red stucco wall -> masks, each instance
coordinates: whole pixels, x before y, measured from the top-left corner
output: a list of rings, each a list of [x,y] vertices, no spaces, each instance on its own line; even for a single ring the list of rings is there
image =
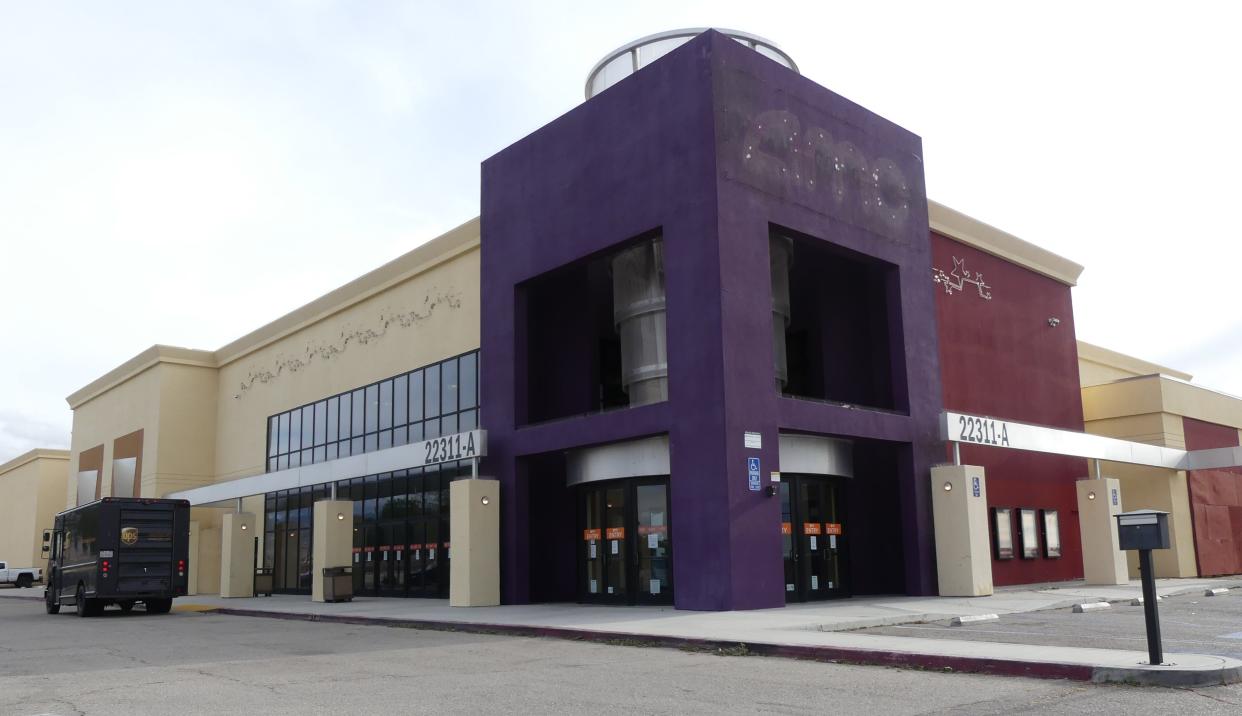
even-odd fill
[[[947,293],[937,284],[937,311],[944,405],[946,409],[1074,430],[1083,429],[1071,287],[934,233],[932,237],[933,267],[952,275],[956,259],[965,262],[956,271],[982,275],[992,299],[982,299],[976,286],[966,283],[962,292]],[[1079,578],[1083,575],[1074,482],[1087,475],[1086,460],[978,446],[962,446],[962,462],[985,467],[989,507],[1055,509],[1059,511],[1063,557],[1049,560],[1042,556],[1034,560],[993,560],[993,579],[998,586]],[[1058,326],[1049,325],[1050,317],[1059,320]]]
[[[1242,573],[1242,467],[1216,470],[1188,471],[1188,486],[1196,553],[1200,575],[1207,576]],[[1182,418],[1187,450],[1234,447],[1239,445],[1239,436],[1236,428],[1209,423],[1189,418]]]

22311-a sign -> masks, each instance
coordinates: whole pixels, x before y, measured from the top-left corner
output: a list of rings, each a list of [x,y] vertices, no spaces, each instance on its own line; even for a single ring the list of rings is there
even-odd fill
[[[459,460],[469,460],[486,456],[486,432],[482,430],[475,430],[441,437],[423,441],[419,446],[422,454],[423,466]]]
[[[957,415],[958,421],[959,434],[956,439],[961,442],[966,442],[987,445],[1010,447],[1007,423],[1002,421],[963,415]]]

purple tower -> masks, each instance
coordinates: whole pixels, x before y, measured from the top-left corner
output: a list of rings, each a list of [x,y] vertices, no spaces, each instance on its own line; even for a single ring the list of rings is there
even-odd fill
[[[944,457],[936,426],[942,404],[920,137],[817,85],[733,38],[709,30],[488,159],[482,165],[482,424],[490,431],[487,470],[502,482],[502,597],[506,603],[573,600],[672,601],[678,608],[712,610],[776,607],[791,599],[870,593],[933,594],[936,586],[927,468]],[[597,458],[617,444],[643,446],[640,457]]]

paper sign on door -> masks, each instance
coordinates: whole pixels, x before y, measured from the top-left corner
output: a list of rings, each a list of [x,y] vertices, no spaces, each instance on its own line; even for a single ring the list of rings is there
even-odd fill
[[[809,536],[809,548],[812,552],[817,550],[817,536]]]
[[[822,534],[822,525],[819,523],[803,523],[803,535],[818,535]]]
[[[583,541],[589,541],[600,540],[602,537],[602,533],[600,529],[587,529],[583,531]]]
[[[790,522],[782,522],[781,527],[781,535],[792,535],[792,526]]]
[[[843,535],[843,526],[839,523],[824,523],[824,534],[829,535]]]
[[[811,575],[811,590],[818,590],[819,588],[818,577],[815,575]]]
[[[625,538],[625,529],[622,527],[612,527],[606,529],[606,538],[610,540],[620,540]]]
[[[589,543],[589,559],[597,559],[597,544],[593,541]]]
[[[610,540],[611,550],[611,554],[615,555],[619,554],[619,540]]]
[[[658,534],[652,533],[648,535],[648,541],[647,539],[649,549],[658,549],[659,544],[659,538]]]

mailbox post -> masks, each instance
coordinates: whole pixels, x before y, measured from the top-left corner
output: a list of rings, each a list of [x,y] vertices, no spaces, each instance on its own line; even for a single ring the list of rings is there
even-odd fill
[[[1119,547],[1123,550],[1138,550],[1149,655],[1149,664],[1155,666],[1163,663],[1162,644],[1157,606],[1158,602],[1154,580],[1154,570],[1151,549],[1168,549],[1170,545],[1167,512],[1152,510],[1137,510],[1116,515],[1118,526]]]

